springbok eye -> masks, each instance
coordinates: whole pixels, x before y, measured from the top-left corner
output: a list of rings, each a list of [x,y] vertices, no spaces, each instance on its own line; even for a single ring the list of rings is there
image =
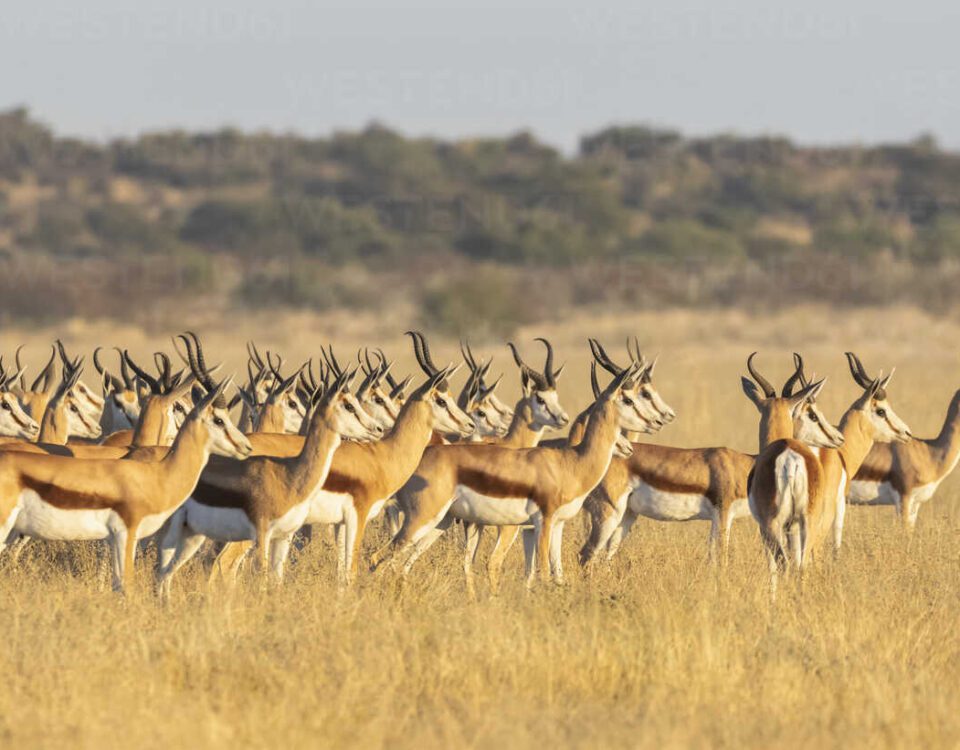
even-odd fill
[[[482,419],[486,418],[486,412],[482,410],[478,410],[476,415]]]
[[[78,408],[74,405],[73,404],[70,408],[71,412],[75,413],[79,413],[79,412]]]
[[[218,416],[213,419],[214,424],[218,427],[225,427],[225,423],[223,419]]]
[[[646,389],[642,391],[642,397],[648,400],[652,400],[652,394]]]
[[[346,403],[344,408],[345,408],[347,412],[352,414],[356,411],[354,406],[350,403]]]
[[[297,407],[296,403],[292,400],[288,400],[288,407],[292,409],[296,409]]]
[[[814,423],[819,423],[819,419],[816,413],[810,412],[809,415],[810,420]]]
[[[622,397],[622,402],[626,405],[630,406],[633,405],[633,402],[628,396],[624,395]]]
[[[881,408],[876,409],[876,413],[879,417],[884,418],[885,418],[887,414],[885,409]]]
[[[542,397],[538,395],[536,398],[536,402],[540,405],[542,406],[546,406],[546,402],[545,401]]]
[[[11,407],[9,403],[5,401],[4,401],[2,405],[2,408],[7,411],[11,411]]]
[[[374,400],[376,404],[383,406],[384,405],[384,401],[380,396],[376,396]]]
[[[440,397],[435,398],[435,402],[439,407],[444,408],[446,407],[446,403],[444,399]]]

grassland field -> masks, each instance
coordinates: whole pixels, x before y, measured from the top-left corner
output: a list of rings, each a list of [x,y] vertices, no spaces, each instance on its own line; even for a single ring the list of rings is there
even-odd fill
[[[730,565],[719,571],[706,560],[707,523],[665,524],[641,519],[616,559],[584,577],[575,563],[585,526],[568,523],[564,544],[568,585],[524,591],[520,550],[510,555],[501,595],[493,598],[481,581],[477,602],[467,600],[461,569],[462,538],[455,528],[422,559],[406,584],[363,573],[356,588],[341,593],[335,583],[333,550],[318,539],[298,554],[281,589],[266,589],[248,576],[232,592],[207,588],[202,565],[190,564],[176,580],[171,600],[163,605],[151,594],[149,559],[138,564],[138,588],[121,599],[104,584],[93,545],[35,544],[15,566],[0,560],[0,670],[0,745],[23,747],[553,747],[957,747],[960,743],[960,479],[951,476],[921,512],[916,534],[907,541],[889,508],[849,510],[842,556],[811,569],[802,586],[790,581],[772,604],[756,526],[748,518],[735,524]],[[850,311],[810,306],[768,316],[735,311],[642,313],[632,316],[587,315],[517,332],[515,338],[531,365],[543,361],[535,335],[550,336],[567,368],[560,382],[561,400],[573,414],[589,402],[587,335],[597,336],[621,359],[624,336],[636,334],[648,354],[661,353],[654,381],[679,418],[653,440],[679,446],[727,445],[749,451],[756,447],[757,412],[739,390],[746,356],[755,349],[762,372],[779,384],[789,375],[792,350],[804,353],[809,369],[830,377],[820,403],[835,421],[857,393],[842,354],[855,349],[870,371],[898,367],[889,395],[897,411],[920,437],[935,435],[960,378],[960,319],[938,319],[909,308]],[[233,320],[193,319],[211,361],[225,361],[224,372],[245,373],[244,341],[252,338],[296,363],[332,340],[344,361],[362,344],[381,345],[395,358],[398,375],[415,370],[404,319],[335,315],[251,315]],[[75,321],[54,328],[2,331],[0,351],[9,356],[21,342],[34,373],[53,337],[62,336],[72,352],[120,343],[143,357],[159,346],[171,350],[168,331]],[[509,402],[518,392],[516,369],[501,341],[475,341],[476,353],[497,354],[493,372],[506,372],[501,395]],[[455,340],[431,338],[437,362],[455,358]],[[386,535],[375,522],[364,545],[368,554]]]

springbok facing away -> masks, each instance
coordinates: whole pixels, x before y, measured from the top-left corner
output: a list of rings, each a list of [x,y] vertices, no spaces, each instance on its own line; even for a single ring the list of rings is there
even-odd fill
[[[328,388],[311,395],[319,398],[309,422],[307,434],[300,454],[292,458],[252,457],[240,462],[227,459],[212,460],[203,473],[193,494],[171,519],[161,542],[161,562],[157,587],[167,594],[173,574],[197,552],[206,538],[224,542],[254,541],[259,549],[263,571],[272,570],[277,582],[281,579],[291,539],[306,519],[311,498],[322,488],[341,439],[369,440],[381,437],[383,428],[366,413],[347,389],[354,373],[342,375]]]
[[[434,369],[421,333],[408,331],[415,343],[415,353],[421,367],[427,375],[427,380],[406,399],[392,431],[378,442],[366,443],[347,442],[337,450],[322,490],[312,496],[305,525],[332,524],[337,526],[338,556],[338,572],[342,584],[351,583],[355,577],[366,524],[378,515],[386,502],[406,481],[415,470],[435,430],[467,437],[473,432],[473,421],[458,408],[448,391],[447,381],[460,366]],[[231,576],[250,547],[249,543],[228,544],[218,559],[218,569]]]
[[[526,546],[528,586],[533,582],[535,556],[543,579],[564,580],[560,555],[564,523],[579,511],[585,498],[601,479],[611,461],[620,429],[643,431],[649,426],[640,412],[635,395],[639,373],[633,364],[614,379],[600,395],[591,414],[583,441],[577,447],[514,449],[493,445],[464,445],[460,451],[431,451],[397,495],[406,514],[400,533],[372,560],[374,569],[396,555],[406,573],[421,554],[437,539],[437,528],[451,523],[454,518],[486,525],[520,526],[531,524],[535,530]]]
[[[839,551],[842,535],[848,472],[855,474],[874,442],[909,441],[911,436],[909,428],[896,414],[887,399],[886,388],[893,374],[872,379],[867,376],[859,359],[848,351],[847,356],[853,379],[864,390],[843,415],[840,427],[844,440],[840,449],[822,448],[816,453],[800,441],[789,439],[773,439],[758,456],[748,483],[749,506],[752,514],[758,523],[768,558],[771,580],[771,592],[775,595],[779,574],[792,565],[800,570],[807,564],[829,532],[833,530],[835,551]]]
[[[110,542],[113,552],[113,581],[115,590],[124,590],[132,570],[137,540],[153,535],[191,493],[211,452],[237,458],[244,458],[251,451],[245,437],[231,423],[222,396],[225,382],[206,395],[197,394],[194,408],[165,458],[159,461],[87,459],[9,452],[0,455],[0,539],[6,539],[11,531],[35,538],[70,541],[104,539]]]
[[[948,477],[960,460],[960,389],[950,401],[941,430],[935,438],[925,439],[916,438],[906,443],[876,443],[867,455],[849,487],[847,497],[848,502],[859,505],[893,505],[907,533],[913,532],[921,506],[932,498],[942,481]]]
[[[55,373],[55,363],[57,352],[55,345],[51,349],[51,354],[47,363],[41,370],[30,386],[26,389],[23,377],[24,367],[21,363],[20,356],[23,346],[19,346],[16,351],[15,356],[16,367],[20,373],[21,386],[19,395],[24,411],[38,422],[42,417],[49,401],[57,390],[57,383]]]
[[[612,558],[640,516],[662,521],[710,520],[711,524],[708,545],[711,560],[725,562],[732,523],[736,519],[749,516],[747,482],[755,457],[726,447],[690,449],[635,443],[633,455],[627,460],[614,460],[603,480],[584,504],[592,522],[590,534],[580,553],[580,565],[588,565],[599,552],[605,552],[608,560]],[[794,354],[795,371],[785,383],[778,398],[772,385],[753,367],[754,352],[748,359],[746,368],[755,382],[742,378],[743,391],[760,412],[760,441],[763,445],[775,430],[790,430],[789,434],[810,445],[837,445],[843,438],[823,415],[814,401],[823,382],[804,386],[800,392],[793,393],[802,376],[803,360]]]

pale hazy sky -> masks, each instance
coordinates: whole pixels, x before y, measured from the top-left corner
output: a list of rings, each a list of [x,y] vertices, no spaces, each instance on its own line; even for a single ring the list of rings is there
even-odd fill
[[[148,5],[130,0],[6,1],[0,8],[0,108],[22,103],[60,132],[102,138],[167,127],[211,128],[223,125],[325,134],[379,120],[406,133],[451,136],[501,134],[525,128],[569,150],[580,135],[614,122],[643,122],[673,126],[695,134],[720,131],[784,133],[806,143],[901,140],[929,130],[950,146],[960,146],[960,1],[918,0],[893,4],[873,0],[788,2],[773,0],[617,0],[594,2],[469,0],[330,3],[325,1],[157,0]]]

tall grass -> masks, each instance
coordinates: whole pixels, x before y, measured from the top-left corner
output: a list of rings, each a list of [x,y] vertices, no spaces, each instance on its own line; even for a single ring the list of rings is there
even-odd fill
[[[0,739],[5,745],[140,746],[510,747],[765,746],[957,746],[960,741],[960,638],[956,622],[960,595],[958,481],[951,478],[921,512],[917,533],[908,543],[889,509],[851,508],[842,555],[787,583],[776,603],[771,603],[756,528],[748,519],[735,524],[730,567],[718,571],[706,561],[707,524],[638,523],[616,560],[583,577],[573,557],[585,535],[581,523],[568,524],[564,548],[569,585],[523,591],[520,552],[513,552],[499,598],[481,585],[477,602],[467,601],[461,571],[462,544],[456,528],[421,560],[404,586],[389,576],[363,575],[354,591],[337,591],[332,550],[317,539],[297,556],[284,587],[271,590],[249,575],[231,592],[207,588],[201,564],[188,566],[175,582],[171,602],[161,605],[150,592],[150,559],[138,563],[138,587],[123,599],[110,593],[92,545],[35,544],[16,566],[0,562],[0,668]],[[828,311],[808,310],[760,322],[741,315],[646,314],[633,320],[576,320],[550,330],[570,365],[559,385],[571,412],[588,398],[583,335],[596,332],[612,344],[634,327],[650,347],[663,349],[657,384],[681,418],[656,440],[679,445],[728,444],[746,450],[755,446],[757,418],[736,381],[746,354],[760,348],[763,371],[780,382],[788,373],[788,349],[799,348],[819,372],[831,375],[822,402],[834,419],[855,394],[840,352],[856,344],[869,370],[901,366],[889,392],[898,411],[921,436],[934,433],[957,383],[956,326],[904,311],[847,317],[833,326]],[[362,338],[348,325],[334,332],[301,320],[298,328],[275,329],[273,339],[290,360],[337,333],[343,349]],[[243,333],[207,331],[209,358],[239,364]],[[67,329],[76,347],[133,340],[132,333],[77,326]],[[435,342],[435,360],[452,356],[455,342]],[[255,321],[248,331],[270,341],[268,321]],[[531,361],[539,356],[526,330],[519,338]],[[368,551],[384,539],[377,523],[365,544]],[[40,359],[42,336],[36,336],[29,352]],[[139,351],[164,342],[160,337],[140,342]],[[408,345],[383,337],[398,354]],[[515,381],[512,367],[501,353],[499,362]]]

